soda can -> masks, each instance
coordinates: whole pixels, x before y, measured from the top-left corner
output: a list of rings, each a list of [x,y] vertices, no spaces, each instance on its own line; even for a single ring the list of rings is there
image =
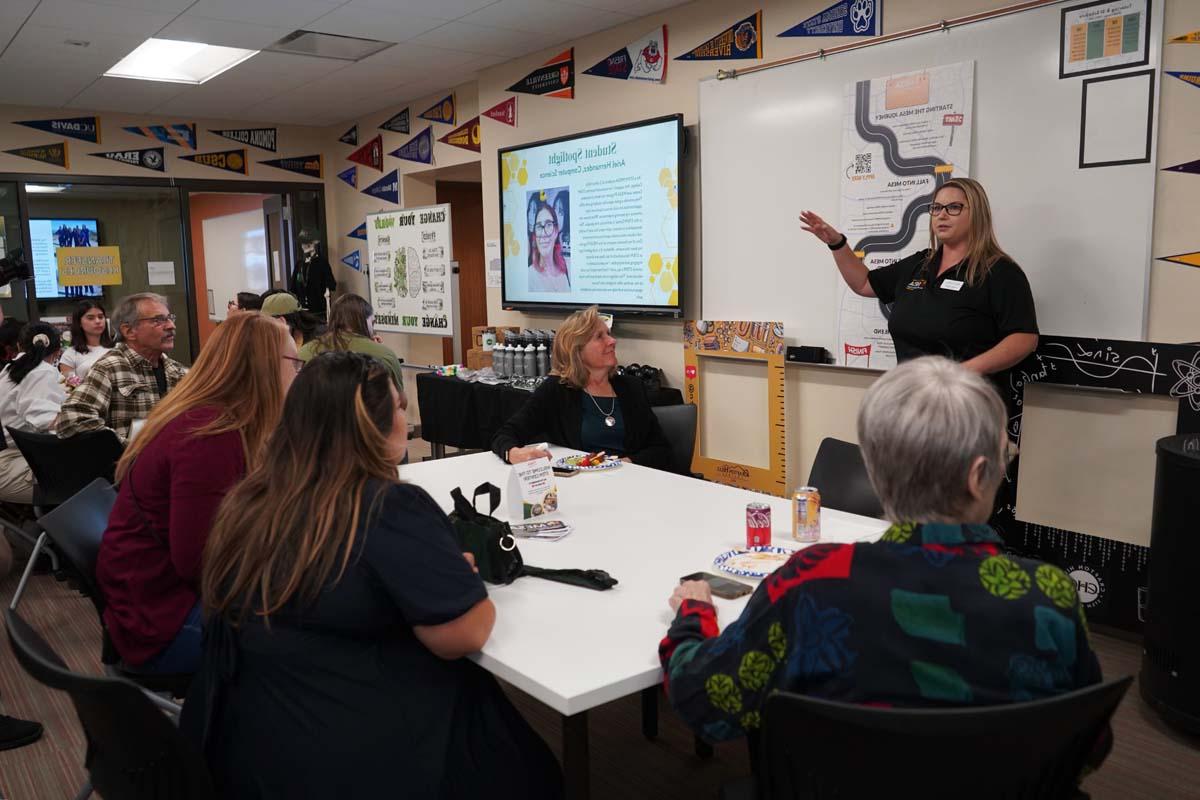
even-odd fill
[[[746,544],[748,548],[770,545],[772,533],[771,508],[767,503],[753,502],[746,505]]]
[[[820,541],[820,494],[817,488],[809,486],[803,486],[796,489],[793,496],[793,540],[808,543]]]

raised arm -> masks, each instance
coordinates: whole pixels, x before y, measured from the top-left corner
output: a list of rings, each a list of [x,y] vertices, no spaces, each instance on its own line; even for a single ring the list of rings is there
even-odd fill
[[[833,257],[841,275],[846,284],[854,293],[864,297],[875,297],[876,295],[868,280],[869,270],[849,245],[844,236],[838,232],[817,214],[811,211],[803,211],[800,215],[803,230],[812,234],[828,247],[842,241],[841,246],[833,250]]]

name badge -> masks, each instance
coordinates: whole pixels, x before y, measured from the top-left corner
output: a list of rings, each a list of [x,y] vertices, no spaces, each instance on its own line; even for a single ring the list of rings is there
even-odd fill
[[[963,281],[959,280],[946,279],[941,283],[941,288],[955,292],[960,291],[963,285]]]

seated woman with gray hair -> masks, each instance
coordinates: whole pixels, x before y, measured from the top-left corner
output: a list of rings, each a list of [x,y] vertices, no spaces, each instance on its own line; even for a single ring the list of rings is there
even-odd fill
[[[908,707],[990,705],[1040,699],[1101,681],[1074,582],[1056,566],[1004,553],[1001,537],[986,524],[1007,463],[1006,414],[1000,398],[984,378],[944,358],[932,356],[906,362],[879,378],[867,392],[858,413],[858,434],[870,478],[892,524],[879,543],[816,544],[801,550],[759,585],[741,616],[717,635],[717,615],[705,582],[686,582],[675,588],[669,602],[676,615],[659,650],[671,704],[692,728],[708,739],[722,740],[757,731],[763,706],[772,691],[783,690],[851,703]]]

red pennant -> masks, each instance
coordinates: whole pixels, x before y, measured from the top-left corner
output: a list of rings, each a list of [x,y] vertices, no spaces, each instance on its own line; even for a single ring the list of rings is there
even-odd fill
[[[511,126],[516,127],[517,123],[516,114],[516,97],[510,97],[484,112],[484,116]]]
[[[347,156],[348,159],[356,163],[371,167],[382,172],[383,160],[383,153],[382,136],[378,135]]]
[[[480,117],[476,116],[459,127],[439,139],[439,142],[476,152],[480,152],[481,147],[480,128]]]

